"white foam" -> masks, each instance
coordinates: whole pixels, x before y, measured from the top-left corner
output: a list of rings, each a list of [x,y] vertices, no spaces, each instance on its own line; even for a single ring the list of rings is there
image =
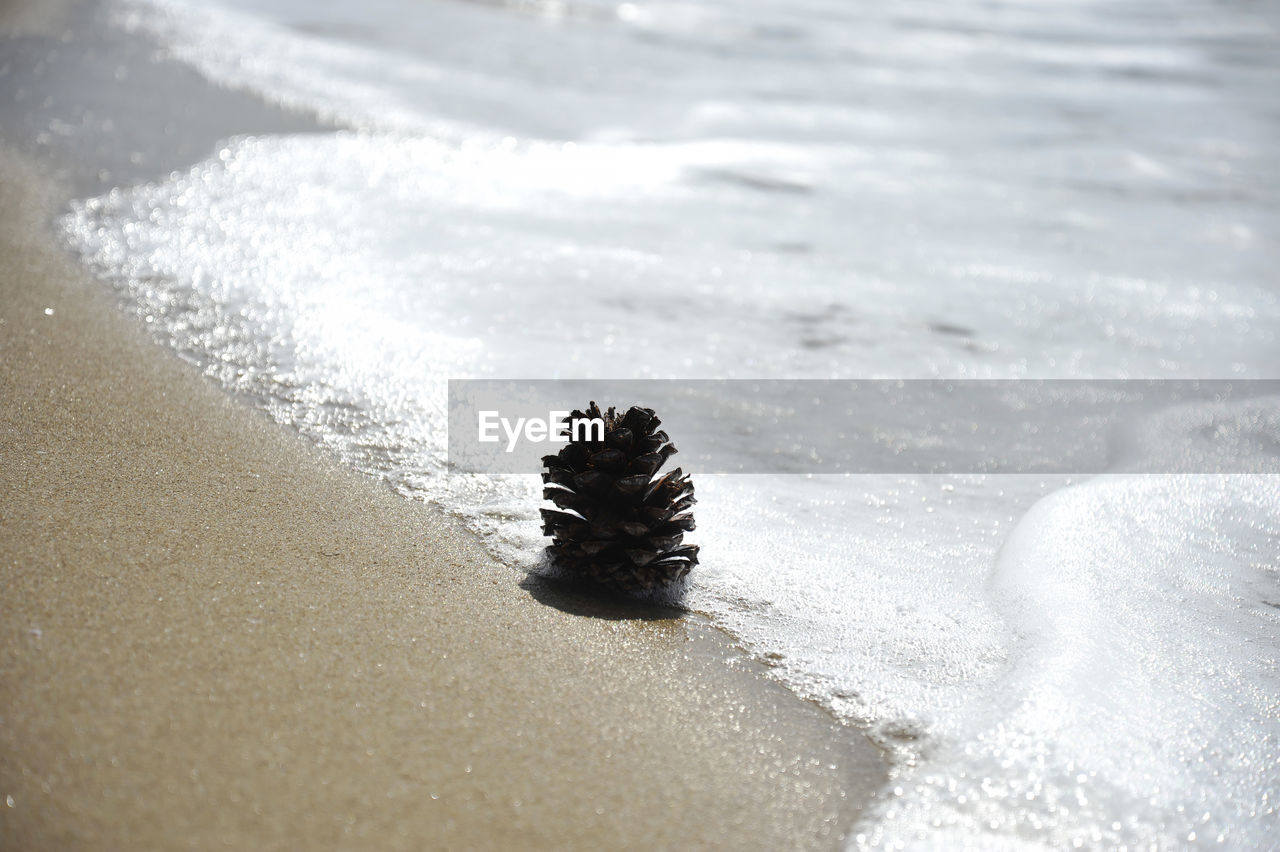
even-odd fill
[[[1103,478],[1059,492],[1037,503],[1007,540],[991,581],[992,596],[1013,630],[1009,665],[939,725],[938,748],[895,780],[893,795],[864,822],[859,844],[871,847],[1001,845],[1020,847],[1184,848],[1225,844],[1230,848],[1262,848],[1270,842],[1280,786],[1280,718],[1276,687],[1280,612],[1280,477],[1147,476]]]

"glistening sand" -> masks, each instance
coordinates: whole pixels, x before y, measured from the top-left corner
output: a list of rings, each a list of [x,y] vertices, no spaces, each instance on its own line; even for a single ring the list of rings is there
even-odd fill
[[[54,245],[47,226],[70,195],[47,171],[86,165],[46,164],[6,149],[0,159],[0,584],[0,846],[7,848],[341,848],[673,846],[755,848],[836,845],[884,774],[878,750],[739,661],[720,634],[669,613],[613,608],[529,582],[496,564],[454,523],[330,462],[302,440],[227,397],[192,368],[148,343],[105,293]]]

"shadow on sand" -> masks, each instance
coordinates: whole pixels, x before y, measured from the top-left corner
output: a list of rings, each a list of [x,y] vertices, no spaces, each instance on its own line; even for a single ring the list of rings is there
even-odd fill
[[[684,594],[675,594],[660,601],[633,598],[603,589],[596,585],[545,576],[530,572],[519,584],[538,602],[572,615],[610,620],[669,621],[679,619],[688,612],[681,603]]]

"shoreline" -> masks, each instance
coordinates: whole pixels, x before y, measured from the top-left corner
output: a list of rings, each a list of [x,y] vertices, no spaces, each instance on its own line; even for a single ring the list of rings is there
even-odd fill
[[[146,127],[133,127],[104,167],[54,147],[35,160],[19,139],[0,149],[0,253],[8,272],[0,282],[0,385],[8,405],[0,419],[0,579],[9,590],[0,606],[0,841],[23,848],[211,846],[358,846],[418,848],[424,845],[835,847],[884,779],[884,756],[866,737],[762,674],[721,632],[695,619],[620,608],[528,580],[495,563],[458,523],[338,465],[304,440],[216,387],[171,353],[164,353],[53,240],[48,223],[74,194],[127,177],[173,167],[202,144],[199,131],[127,157]],[[173,84],[195,98],[160,110],[206,111],[211,127],[236,115],[246,124],[307,125],[270,107],[245,119],[247,98],[187,82]]]

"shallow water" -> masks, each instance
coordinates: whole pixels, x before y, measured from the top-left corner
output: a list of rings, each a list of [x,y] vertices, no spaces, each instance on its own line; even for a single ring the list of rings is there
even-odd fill
[[[1280,177],[1275,108],[1280,39],[1268,10],[1221,4],[1088,3],[578,3],[477,4],[386,0],[358,7],[282,0],[194,4],[132,0],[118,4],[117,25],[146,33],[217,81],[324,114],[349,132],[233,139],[186,173],[81,202],[64,222],[70,243],[178,351],[355,465],[464,517],[514,570],[541,570],[537,478],[444,476],[446,378],[1276,377],[1280,307],[1273,273]],[[703,476],[697,480],[703,560],[688,595],[795,689],[870,729],[898,758],[894,782],[853,832],[857,846],[1266,846],[1280,794],[1280,483],[1274,475],[1142,476],[1121,474],[1135,457],[1172,453],[1192,438],[1236,436],[1231,452],[1277,456],[1277,401],[1265,399],[1247,409],[1203,405],[1130,425],[1111,476]]]

